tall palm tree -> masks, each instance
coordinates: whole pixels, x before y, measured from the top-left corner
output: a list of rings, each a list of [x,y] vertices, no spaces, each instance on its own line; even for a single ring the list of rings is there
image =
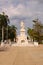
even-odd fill
[[[4,41],[4,27],[6,27],[8,25],[9,21],[8,15],[5,15],[5,13],[3,11],[1,15],[0,13],[0,25],[2,29],[2,41]]]

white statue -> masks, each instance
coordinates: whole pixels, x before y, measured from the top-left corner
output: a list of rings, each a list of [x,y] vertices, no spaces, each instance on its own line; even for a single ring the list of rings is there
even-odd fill
[[[21,28],[24,28],[24,22],[22,20],[21,24]]]

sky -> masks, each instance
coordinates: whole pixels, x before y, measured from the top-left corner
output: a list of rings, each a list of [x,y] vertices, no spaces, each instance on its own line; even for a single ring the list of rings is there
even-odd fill
[[[19,31],[20,26],[20,22],[23,21],[25,22],[25,27],[29,27],[32,28],[33,24],[32,20],[36,18],[38,18],[43,24],[43,0],[0,0],[0,13],[2,13],[4,11],[9,17],[10,21],[10,25],[15,25],[18,29]]]

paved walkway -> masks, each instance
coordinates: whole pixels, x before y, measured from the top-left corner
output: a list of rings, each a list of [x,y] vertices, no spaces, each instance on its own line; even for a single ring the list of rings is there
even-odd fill
[[[36,47],[11,47],[4,51],[0,51],[0,65],[43,65],[43,44],[42,46]]]

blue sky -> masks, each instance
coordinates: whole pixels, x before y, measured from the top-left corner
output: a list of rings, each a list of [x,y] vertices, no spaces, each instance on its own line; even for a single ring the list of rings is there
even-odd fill
[[[10,22],[11,26],[13,24],[14,26],[15,24],[18,29],[21,27],[19,27],[20,25],[20,21],[23,20],[24,20],[26,28],[27,27],[32,27],[33,23],[32,24],[32,20],[38,17],[43,24],[43,0],[0,0],[0,13],[4,11],[9,17],[10,19],[11,24]]]

